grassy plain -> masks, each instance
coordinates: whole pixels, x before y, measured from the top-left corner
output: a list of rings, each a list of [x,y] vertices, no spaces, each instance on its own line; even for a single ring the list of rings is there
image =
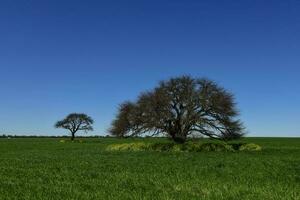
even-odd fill
[[[253,199],[287,199],[300,200],[300,138],[247,138],[242,141],[251,142],[261,145],[264,149],[260,152],[197,152],[191,153],[183,152],[179,153],[146,151],[142,152],[111,152],[105,150],[108,145],[135,141],[160,142],[165,139],[115,139],[111,138],[93,139],[83,139],[84,143],[59,143],[61,139],[49,138],[32,138],[2,139],[0,141],[0,199],[10,200],[61,199],[65,200],[72,199],[137,199],[152,199],[214,199],[218,200],[225,199],[242,200]]]

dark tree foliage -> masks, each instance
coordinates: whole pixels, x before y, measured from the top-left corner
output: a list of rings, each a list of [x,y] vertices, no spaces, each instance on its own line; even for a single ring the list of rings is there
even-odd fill
[[[83,131],[87,132],[88,131],[92,131],[93,129],[92,125],[94,121],[93,120],[93,119],[85,114],[77,113],[71,113],[73,114],[69,114],[66,118],[62,120],[57,122],[55,125],[56,128],[63,128],[69,130],[71,133],[71,140],[74,140],[75,136],[75,133],[78,131]]]
[[[129,116],[133,111],[134,113],[135,106],[133,103],[129,102],[125,102],[119,106],[119,112],[116,119],[112,122],[112,126],[109,131],[113,136],[121,137],[125,137],[128,136],[131,130],[133,123],[133,122],[128,121],[130,120],[130,116]]]
[[[240,138],[243,134],[244,129],[242,123],[236,119],[238,112],[235,107],[234,98],[232,94],[212,81],[207,79],[195,79],[188,76],[173,78],[167,81],[162,81],[154,90],[142,93],[136,102],[126,102],[120,106],[118,115],[111,125],[110,133],[114,136],[122,137],[131,136],[136,136],[144,134],[159,135],[164,134],[170,137],[176,142],[185,142],[188,136],[196,133],[216,139],[227,140]]]

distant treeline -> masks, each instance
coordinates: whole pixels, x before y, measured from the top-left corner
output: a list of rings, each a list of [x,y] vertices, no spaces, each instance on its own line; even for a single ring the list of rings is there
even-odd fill
[[[0,138],[67,138],[71,137],[69,135],[53,136],[46,136],[28,135],[18,135],[6,134],[2,134],[1,136],[0,134]],[[116,138],[116,136],[107,135],[103,136],[98,135],[95,135],[91,136],[79,136],[75,138]],[[160,136],[135,136],[133,137],[125,137],[122,139],[131,138],[168,138],[170,137]]]
[[[45,136],[29,135],[16,135],[6,134],[2,134],[1,136],[0,134],[0,138],[65,138],[69,137],[68,135],[56,136]],[[95,135],[93,136],[78,136],[78,138],[97,138],[112,137],[108,135],[104,136]]]

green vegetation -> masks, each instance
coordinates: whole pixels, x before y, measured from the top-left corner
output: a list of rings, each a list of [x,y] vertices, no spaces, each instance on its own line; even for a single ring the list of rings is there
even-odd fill
[[[115,144],[133,143],[138,144],[161,144],[170,142],[168,140],[155,138],[141,139],[136,138],[124,139],[103,138],[99,139],[85,139],[81,142],[72,142],[67,139],[56,138],[12,139],[1,138],[0,143],[0,199],[30,200],[41,199],[149,199],[229,199],[245,200],[250,199],[300,199],[300,138],[248,138],[235,142],[236,146],[252,149],[251,142],[262,147],[262,151],[212,152],[183,152],[133,151],[106,151],[109,146]],[[242,143],[248,143],[247,147],[243,147]],[[206,139],[202,142],[208,143],[211,141]]]
[[[261,151],[262,149],[259,145],[251,143],[250,144],[246,144],[242,145],[239,149],[241,151]]]
[[[187,142],[183,144],[178,144],[173,142],[155,143],[136,142],[132,143],[114,144],[110,145],[105,149],[108,151],[143,151],[176,152],[222,152],[251,151],[260,151],[263,149],[259,145],[251,143],[250,144],[240,143],[228,143],[217,141],[211,142]]]

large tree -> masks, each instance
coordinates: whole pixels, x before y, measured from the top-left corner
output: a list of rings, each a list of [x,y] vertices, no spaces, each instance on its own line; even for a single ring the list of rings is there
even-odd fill
[[[94,130],[93,129],[92,124],[94,123],[93,119],[89,116],[85,114],[79,113],[72,113],[71,115],[70,113],[67,117],[60,121],[56,122],[55,127],[57,128],[61,128],[69,130],[71,134],[71,140],[74,140],[76,132],[81,131],[85,131],[85,132]]]
[[[111,135],[124,137],[129,136],[135,136],[144,134],[159,135],[164,134],[170,137],[176,142],[185,142],[188,136],[192,134],[198,134],[217,139],[228,140],[240,138],[243,134],[243,124],[237,119],[238,113],[235,104],[233,95],[212,81],[207,79],[193,78],[189,76],[181,76],[165,81],[160,82],[158,86],[151,91],[145,92],[141,94],[136,102],[125,102],[120,106],[118,115],[112,123],[110,131]]]

